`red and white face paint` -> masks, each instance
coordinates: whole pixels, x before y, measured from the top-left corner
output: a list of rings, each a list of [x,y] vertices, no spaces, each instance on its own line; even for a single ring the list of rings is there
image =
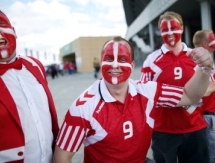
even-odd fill
[[[14,52],[16,48],[16,36],[15,32],[8,19],[4,14],[0,12],[0,59],[5,59],[10,57]]]
[[[120,42],[109,41],[105,46],[103,50],[102,61],[102,67],[101,65],[102,74],[104,78],[108,83],[113,84],[117,84],[121,83],[125,81],[129,78],[132,71],[132,62],[130,48],[128,44],[122,41]]]
[[[160,26],[160,30],[162,37],[163,41],[167,44],[171,46],[173,46],[178,43],[178,42],[181,38],[181,36],[183,32],[182,28],[178,21],[174,19],[172,20],[166,20],[162,21]]]
[[[209,39],[208,37],[209,42],[208,46],[214,50],[215,50],[215,36],[213,32],[212,31],[209,35]]]

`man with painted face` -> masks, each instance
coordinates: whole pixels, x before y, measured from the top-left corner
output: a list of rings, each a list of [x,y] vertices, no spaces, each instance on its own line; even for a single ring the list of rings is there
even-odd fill
[[[36,59],[29,57],[21,57],[16,54],[16,33],[9,20],[4,13],[0,11],[0,163],[51,163],[53,154],[53,143],[59,130],[58,125],[56,112],[53,100],[47,83],[45,71],[43,65]]]
[[[197,109],[191,114],[190,114],[182,107],[175,109],[161,107],[155,109],[155,124],[152,139],[152,146],[153,156],[156,162],[157,163],[209,163],[208,144],[206,133],[206,122],[205,122],[201,111]],[[159,19],[158,24],[164,44],[157,50],[148,55],[147,59],[143,63],[141,79],[143,81],[154,81],[183,87],[186,83],[193,75],[195,72],[196,64],[188,55],[193,51],[201,49],[201,48],[189,49],[186,44],[181,41],[181,36],[183,32],[183,22],[181,16],[174,12],[165,12]],[[207,71],[207,67],[202,67],[202,71]]]
[[[72,104],[66,115],[57,138],[55,151],[53,161],[55,163],[70,163],[73,156],[79,149],[82,143],[84,143],[84,163],[144,163],[151,140],[152,129],[154,125],[154,116],[150,113],[154,107],[164,107],[175,110],[179,108],[171,108],[191,104],[199,101],[206,89],[209,82],[209,73],[203,73],[201,68],[197,68],[195,75],[186,84],[184,88],[155,82],[147,82],[135,81],[129,78],[134,67],[134,55],[132,46],[124,39],[120,37],[115,37],[103,45],[101,61],[101,71],[104,78],[97,81],[80,95]],[[190,57],[201,67],[209,67],[207,71],[210,71],[213,62],[210,54],[205,49],[201,48],[195,50],[190,53]]]
[[[215,92],[212,93],[203,98],[203,103],[201,107],[197,109],[203,110],[204,118],[207,124],[207,135],[209,143],[209,151],[210,163],[215,163],[215,99]],[[215,50],[215,36],[212,30],[200,30],[195,33],[193,37],[193,43],[195,47],[202,47],[206,49],[212,54]],[[215,78],[215,66],[213,66],[213,75]],[[215,84],[214,82],[211,82],[210,87],[212,84],[213,88]]]

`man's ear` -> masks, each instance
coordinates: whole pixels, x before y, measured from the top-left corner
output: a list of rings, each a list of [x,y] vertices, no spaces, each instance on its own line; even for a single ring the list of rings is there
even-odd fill
[[[132,72],[134,70],[135,66],[135,61],[132,61],[131,66],[132,64]]]
[[[182,34],[184,31],[184,26],[181,26],[182,30]]]
[[[202,43],[202,47],[207,48],[208,47],[208,43],[205,39]]]

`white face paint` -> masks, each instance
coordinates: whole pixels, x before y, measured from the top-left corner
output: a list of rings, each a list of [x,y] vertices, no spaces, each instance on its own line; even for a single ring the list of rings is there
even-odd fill
[[[209,47],[213,49],[214,52],[215,48],[215,34],[212,32],[211,32],[208,37],[209,45]]]
[[[13,29],[11,28],[4,28],[0,27],[0,32],[8,34],[10,34],[16,37],[16,35]],[[1,35],[0,34],[0,36],[1,36]]]
[[[215,45],[215,40],[211,42],[208,44],[210,46]]]
[[[118,82],[118,81],[117,77],[112,77],[112,82],[113,84],[117,84]]]
[[[119,46],[118,42],[116,42],[113,44],[113,48],[114,60],[112,66],[113,68],[117,68],[119,63],[117,62],[118,54],[118,46]]]
[[[2,50],[1,54],[2,52],[2,58],[7,58],[8,56],[8,52],[6,50]]]

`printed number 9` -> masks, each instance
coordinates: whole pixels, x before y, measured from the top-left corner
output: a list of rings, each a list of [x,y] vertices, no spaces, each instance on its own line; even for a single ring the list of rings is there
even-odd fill
[[[129,121],[127,121],[123,123],[123,131],[126,135],[127,134],[124,138],[125,139],[127,139],[133,136],[133,127],[131,122]]]
[[[174,70],[175,79],[181,79],[182,77],[182,71],[181,67],[175,67]]]

